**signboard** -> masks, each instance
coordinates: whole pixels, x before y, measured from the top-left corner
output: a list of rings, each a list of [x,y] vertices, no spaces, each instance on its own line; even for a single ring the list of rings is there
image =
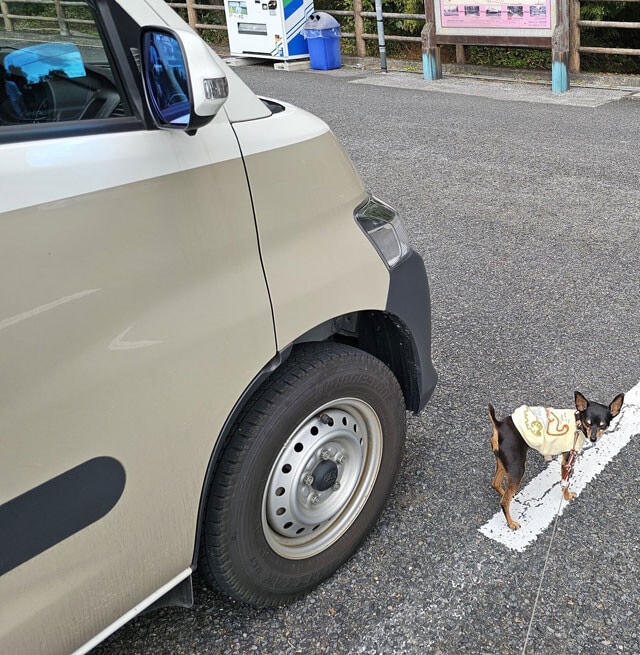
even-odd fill
[[[441,80],[442,74],[439,46],[444,44],[506,46],[544,48],[552,48],[552,92],[559,93],[569,90],[569,0],[467,0],[468,5],[454,0],[425,0],[425,16],[426,20],[421,39],[422,44],[423,73],[426,80]]]
[[[442,35],[505,37],[551,37],[556,20],[556,3],[549,0],[517,0],[513,3],[508,3],[503,0],[485,0],[464,4],[451,0],[434,0],[436,27],[436,33]]]

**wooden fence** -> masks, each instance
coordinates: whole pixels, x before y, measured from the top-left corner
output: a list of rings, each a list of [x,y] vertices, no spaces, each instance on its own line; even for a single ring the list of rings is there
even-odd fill
[[[640,22],[632,22],[581,20],[580,15],[581,2],[613,2],[618,1],[640,3],[640,0],[571,0],[570,9],[570,46],[569,63],[571,72],[578,72],[580,68],[580,53],[612,54],[640,56],[640,49],[634,49],[614,47],[586,47],[580,45],[580,27],[628,29],[640,30]],[[355,43],[356,55],[363,58],[366,54],[366,41],[378,41],[378,34],[365,31],[365,19],[375,20],[376,12],[364,11],[362,0],[353,0],[353,10],[338,10],[326,9],[322,10],[338,18],[347,16],[353,20],[353,32],[342,31],[342,39],[352,39]],[[199,30],[226,30],[223,5],[198,4],[195,0],[185,0],[181,2],[167,1],[172,8],[184,10],[192,27]],[[408,14],[383,12],[383,19],[387,21],[404,20],[425,21],[425,14]],[[201,12],[222,12],[221,24],[213,24],[205,23],[200,20]],[[385,41],[421,43],[421,37],[385,34]],[[464,46],[456,45],[456,58],[458,63],[465,64]]]
[[[199,31],[227,31],[225,16],[224,11],[224,6],[220,0],[219,4],[200,4],[193,0],[187,0],[183,2],[174,2],[170,0],[165,0],[167,4],[176,10],[182,10],[183,15],[186,17],[191,27]],[[215,17],[220,22],[211,23],[200,20],[203,14]]]
[[[4,25],[5,31],[14,31],[17,23],[24,20],[39,22],[44,25],[53,28],[57,25],[61,35],[65,36],[70,34],[71,27],[74,25],[95,25],[94,21],[85,19],[68,17],[64,9],[71,7],[86,7],[86,3],[69,0],[23,0],[19,3],[6,0],[0,0],[0,12]],[[53,6],[55,12],[55,16],[24,15],[20,11],[20,5],[30,5]],[[17,6],[17,11],[12,8]]]
[[[580,16],[581,0],[571,0],[570,9],[570,42],[569,67],[572,72],[578,72],[580,68],[580,53],[587,53],[621,55],[640,56],[640,49],[636,48],[630,49],[611,47],[585,47],[580,45],[580,27],[625,29],[640,30],[640,22],[599,21],[581,20]],[[582,2],[612,2],[617,0],[582,0]],[[621,0],[625,2],[639,3],[640,0]],[[640,43],[640,31],[636,42]]]
[[[89,24],[92,22],[76,18],[69,18],[64,9],[71,7],[83,7],[84,3],[71,0],[22,0],[15,2],[8,0],[0,0],[0,14],[6,31],[13,31],[20,21],[41,21],[59,29],[62,35],[68,35],[74,25]],[[570,47],[569,63],[571,72],[578,72],[580,68],[580,53],[610,54],[640,56],[640,48],[598,47],[580,46],[580,27],[640,30],[640,22],[580,20],[581,2],[614,2],[618,1],[640,3],[640,0],[570,0]],[[223,4],[202,4],[194,0],[185,0],[181,2],[166,1],[171,7],[181,12],[193,28],[201,32],[212,31],[227,32]],[[353,22],[353,32],[343,31],[342,38],[354,40],[356,54],[361,57],[366,55],[366,41],[377,41],[377,34],[365,32],[366,24],[365,19],[375,19],[376,13],[363,11],[362,0],[353,0],[353,10],[324,10],[336,17],[350,17]],[[20,5],[33,4],[54,6],[55,16],[27,16],[20,13]],[[383,12],[383,19],[387,21],[406,20],[425,21],[425,14],[407,14]],[[421,37],[385,34],[385,39],[389,41],[421,43]],[[464,47],[459,45],[455,49],[458,63],[464,63]]]

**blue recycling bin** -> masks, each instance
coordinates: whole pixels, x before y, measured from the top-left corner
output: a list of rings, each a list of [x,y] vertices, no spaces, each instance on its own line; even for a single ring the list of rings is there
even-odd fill
[[[310,68],[317,70],[339,69],[341,65],[340,42],[340,26],[336,19],[324,12],[312,13],[304,26],[302,33],[307,42],[310,60]]]

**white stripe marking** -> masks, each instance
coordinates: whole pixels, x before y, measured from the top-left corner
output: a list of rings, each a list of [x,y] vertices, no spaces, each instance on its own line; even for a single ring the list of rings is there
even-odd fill
[[[50,303],[45,304],[28,311],[0,321],[0,331],[28,319],[63,305],[100,291],[102,289],[90,289],[67,296],[61,298]]]
[[[135,324],[132,324],[116,337],[107,348],[112,351],[119,350],[131,350],[153,346],[163,343],[162,341],[152,340],[129,341],[125,341],[124,338],[131,330]]]
[[[503,514],[501,510],[479,529],[481,533],[511,549],[522,552],[553,522],[556,513],[561,514],[569,503],[563,499],[560,483],[560,457],[558,457],[514,497],[511,504],[511,515],[522,527],[515,531],[508,528]],[[621,414],[595,446],[585,448],[578,456],[571,479],[570,490],[578,496],[584,489],[631,440],[640,433],[640,383],[626,394]]]

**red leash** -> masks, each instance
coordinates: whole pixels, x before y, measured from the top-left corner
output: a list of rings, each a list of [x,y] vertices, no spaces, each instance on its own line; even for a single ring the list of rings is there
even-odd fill
[[[562,465],[561,485],[564,487],[568,487],[570,478],[577,453],[575,446],[579,437],[580,432],[584,433],[581,422],[578,417],[578,413],[576,411],[576,428],[573,447],[570,452],[569,457],[566,463]]]

